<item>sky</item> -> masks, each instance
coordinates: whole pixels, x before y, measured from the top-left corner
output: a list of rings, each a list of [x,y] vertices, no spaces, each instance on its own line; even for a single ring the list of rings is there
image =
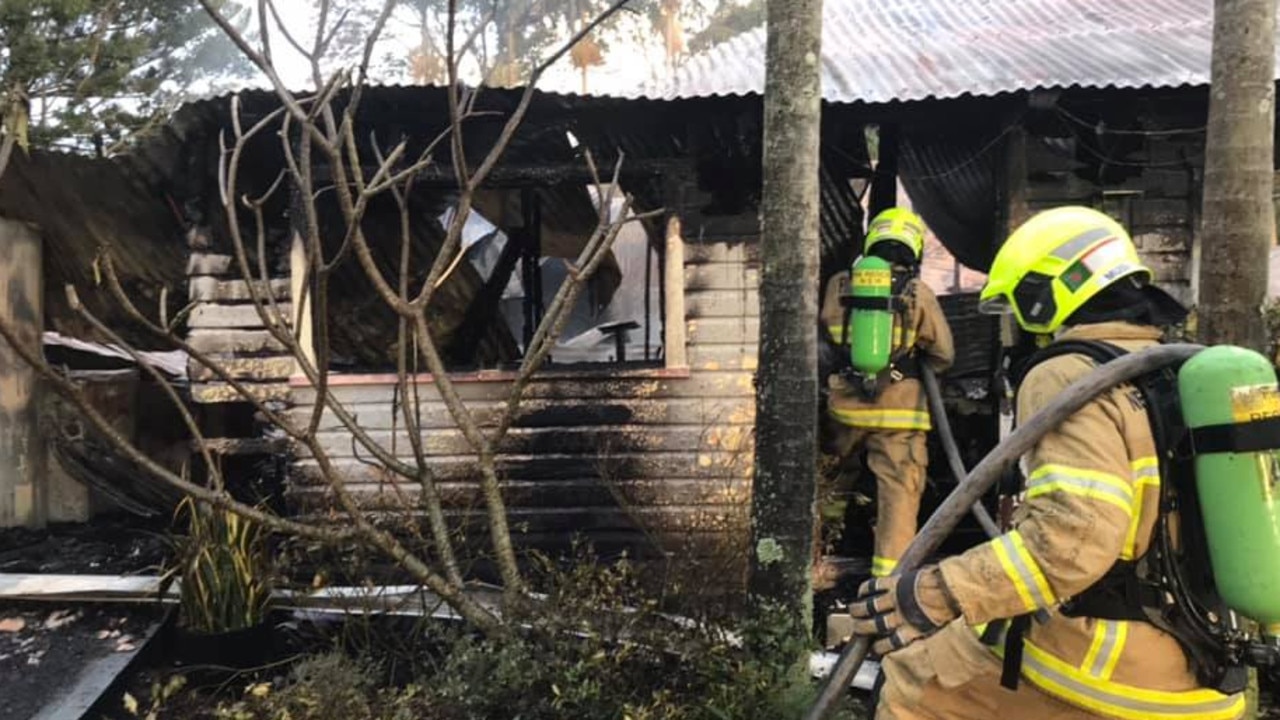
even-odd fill
[[[625,12],[610,20],[609,45],[604,65],[591,68],[588,77],[588,91],[595,92],[633,90],[660,77],[666,70],[661,40],[645,18]],[[377,60],[392,55],[401,58],[407,57],[419,43],[419,31],[408,16],[393,16],[374,51],[375,62],[370,72],[372,81],[379,84],[407,84],[413,82],[407,71]],[[307,60],[282,39],[277,26],[272,22],[272,43],[273,59],[284,83],[293,89],[312,88],[311,71]],[[275,0],[279,14],[296,38],[313,36],[317,13],[315,3],[310,0]],[[572,66],[567,54],[546,73],[537,86],[543,90],[563,92],[582,92],[582,77],[580,71]],[[189,88],[191,95],[217,94],[238,87],[268,87],[268,82],[259,72],[249,79],[231,82],[224,80]],[[375,6],[379,0],[363,0]]]

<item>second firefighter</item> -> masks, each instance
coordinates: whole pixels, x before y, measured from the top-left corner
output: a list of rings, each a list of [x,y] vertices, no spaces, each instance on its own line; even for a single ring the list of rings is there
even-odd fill
[[[909,210],[893,207],[877,215],[869,225],[863,254],[850,271],[837,274],[826,285],[820,319],[847,364],[829,378],[828,410],[832,452],[842,459],[865,443],[868,468],[876,477],[877,505],[872,575],[888,576],[914,536],[927,467],[926,433],[932,426],[920,380],[920,363],[927,362],[936,373],[946,371],[955,359],[951,331],[934,293],[918,278],[925,233],[923,221]]]

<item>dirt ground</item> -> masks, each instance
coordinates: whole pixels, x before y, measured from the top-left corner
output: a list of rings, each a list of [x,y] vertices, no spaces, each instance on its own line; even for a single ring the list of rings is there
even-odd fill
[[[162,523],[141,521],[133,517],[107,516],[85,524],[53,525],[40,531],[21,528],[0,530],[0,573],[99,574],[130,574],[157,571],[165,556],[165,543]]]

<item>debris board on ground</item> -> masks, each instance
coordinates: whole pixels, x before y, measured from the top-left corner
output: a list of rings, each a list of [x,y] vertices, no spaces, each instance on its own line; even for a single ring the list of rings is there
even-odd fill
[[[5,677],[5,691],[0,694],[0,720],[57,719],[74,720],[81,717],[155,634],[163,622],[164,614],[153,609],[92,607],[82,608],[16,608],[0,607],[0,620],[6,620],[11,628],[21,625],[21,629],[0,634],[0,677]]]
[[[177,602],[181,581],[176,579],[161,593],[163,582],[159,576],[75,575],[41,574],[0,574],[0,599],[17,601],[94,602],[114,603]],[[331,587],[313,591],[294,591],[280,588],[272,593],[276,608],[348,613],[371,612],[453,619],[459,618],[439,596],[418,586]],[[495,612],[500,608],[501,592],[490,586],[474,586],[465,591],[481,606]]]

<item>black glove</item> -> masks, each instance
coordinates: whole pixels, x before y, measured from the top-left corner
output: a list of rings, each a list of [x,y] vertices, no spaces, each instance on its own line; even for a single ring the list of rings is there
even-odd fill
[[[873,579],[861,585],[857,598],[849,605],[849,612],[854,621],[853,634],[877,638],[871,649],[876,656],[885,656],[935,632],[962,614],[961,610],[947,589],[938,570],[935,566],[895,576]]]

